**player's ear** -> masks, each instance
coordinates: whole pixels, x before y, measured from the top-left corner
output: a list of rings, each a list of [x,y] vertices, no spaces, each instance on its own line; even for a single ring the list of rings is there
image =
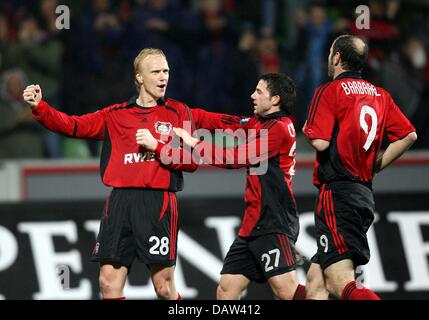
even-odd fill
[[[336,52],[333,58],[334,66],[338,66],[336,65],[340,64],[341,57],[339,52]]]
[[[140,86],[141,85],[143,84],[143,78],[141,74],[140,73],[136,73],[136,80]]]
[[[273,96],[271,97],[271,101],[273,105],[280,105],[280,96],[278,95]]]

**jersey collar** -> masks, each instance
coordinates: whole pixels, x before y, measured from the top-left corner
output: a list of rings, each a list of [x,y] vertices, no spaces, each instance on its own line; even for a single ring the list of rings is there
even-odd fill
[[[132,96],[127,102],[126,106],[136,106],[140,107],[141,106],[137,105],[136,100],[138,97],[139,96]],[[160,106],[164,106],[167,99],[168,98],[164,97],[157,100],[157,105]]]
[[[278,118],[282,117],[287,116],[287,113],[285,111],[281,110],[264,116],[260,116],[258,117],[262,120],[266,120]]]
[[[346,71],[337,76],[334,80],[337,80],[345,78],[362,79],[362,75],[361,72],[353,71]]]

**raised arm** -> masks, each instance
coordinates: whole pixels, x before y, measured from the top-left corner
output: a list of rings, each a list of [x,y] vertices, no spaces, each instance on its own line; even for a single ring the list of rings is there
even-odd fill
[[[104,131],[104,123],[107,112],[105,109],[92,113],[80,116],[71,116],[59,111],[52,107],[45,101],[42,100],[42,91],[39,85],[30,85],[24,90],[23,94],[24,100],[28,103],[32,110],[33,118],[39,122],[49,130],[66,136],[78,138],[103,139]]]

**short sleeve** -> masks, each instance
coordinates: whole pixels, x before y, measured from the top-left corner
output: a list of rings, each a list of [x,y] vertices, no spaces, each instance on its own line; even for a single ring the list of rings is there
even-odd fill
[[[334,107],[336,98],[330,85],[328,82],[327,84],[320,86],[316,91],[312,99],[308,112],[306,125],[304,129],[304,133],[308,139],[322,139],[327,141],[331,140],[336,120],[335,110]]]
[[[417,131],[411,123],[401,111],[389,94],[387,100],[386,121],[386,125],[385,129],[386,135],[389,141],[392,142],[403,138],[412,132]]]

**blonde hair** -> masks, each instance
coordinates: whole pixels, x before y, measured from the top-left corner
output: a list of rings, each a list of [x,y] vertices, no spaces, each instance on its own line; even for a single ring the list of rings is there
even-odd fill
[[[140,51],[140,52],[136,57],[134,61],[134,69],[135,75],[140,72],[139,68],[141,61],[142,61],[147,57],[151,55],[160,55],[164,57],[166,57],[164,53],[161,49],[155,48],[145,48]],[[134,80],[137,90],[138,92],[140,89],[141,84],[138,83],[136,79]]]

